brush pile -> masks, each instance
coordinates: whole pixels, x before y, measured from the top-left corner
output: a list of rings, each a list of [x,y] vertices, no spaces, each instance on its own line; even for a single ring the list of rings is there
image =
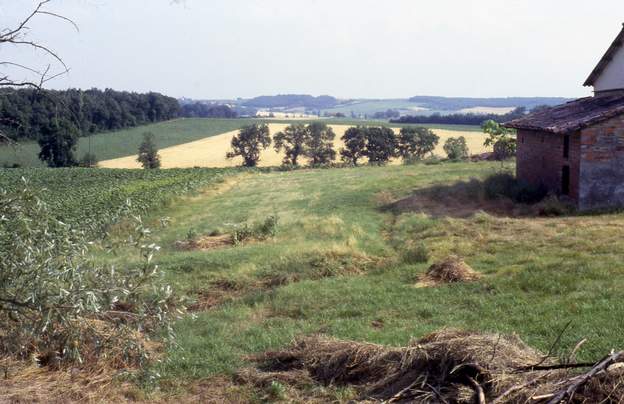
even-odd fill
[[[577,372],[581,365],[559,365],[525,344],[518,337],[449,331],[432,334],[403,348],[389,348],[378,345],[335,340],[321,336],[301,338],[289,349],[277,352],[269,352],[250,358],[257,363],[257,368],[244,370],[239,375],[240,380],[262,387],[275,380],[296,387],[317,384],[328,386],[350,386],[357,389],[359,402],[473,403],[558,403],[562,402],[589,403],[599,402],[616,403],[624,396],[624,354],[614,354],[597,364],[586,365],[591,371],[585,374]]]

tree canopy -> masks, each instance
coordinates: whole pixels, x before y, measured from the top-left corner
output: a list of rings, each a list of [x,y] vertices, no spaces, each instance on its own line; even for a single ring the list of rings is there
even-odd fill
[[[333,142],[335,138],[335,134],[331,128],[322,122],[313,122],[306,127],[307,133],[305,145],[305,156],[310,159],[310,164],[314,166],[327,165],[336,159],[336,153]]]
[[[253,124],[242,128],[238,135],[234,136],[231,142],[232,151],[228,152],[226,157],[230,159],[239,156],[243,158],[243,165],[246,167],[256,167],[260,159],[260,152],[270,146],[271,140],[269,128],[267,124]]]
[[[362,126],[358,126],[347,129],[341,139],[343,140],[345,146],[341,149],[340,153],[343,161],[355,165],[357,165],[360,159],[366,156],[367,136],[367,128]]]
[[[427,128],[421,127],[406,127],[401,129],[398,139],[398,154],[405,160],[419,160],[424,158],[428,154],[433,152],[439,141],[439,137],[434,132]]]
[[[297,166],[299,162],[298,160],[300,156],[304,155],[305,151],[306,140],[308,136],[308,129],[302,124],[291,124],[284,131],[276,133],[273,138],[275,151],[279,153],[283,148],[285,152],[285,156],[283,160],[283,164]]]
[[[397,138],[394,132],[391,128],[383,127],[369,127],[366,129],[367,141],[366,155],[370,164],[384,164],[397,155]]]

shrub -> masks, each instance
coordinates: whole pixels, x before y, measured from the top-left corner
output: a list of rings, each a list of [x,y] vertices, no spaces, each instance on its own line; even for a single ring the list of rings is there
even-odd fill
[[[160,283],[161,275],[152,259],[159,248],[148,240],[150,230],[144,227],[139,217],[135,217],[137,233],[127,242],[138,250],[143,260],[139,265],[121,270],[96,264],[88,255],[91,244],[81,232],[55,218],[49,211],[46,203],[25,185],[21,190],[10,194],[4,191],[0,195],[0,320],[2,331],[0,335],[0,353],[26,358],[32,355],[38,358],[42,364],[60,366],[65,363],[79,363],[86,365],[117,351],[117,360],[127,365],[143,365],[147,355],[137,334],[138,329],[148,332],[164,327],[172,339],[171,321],[174,316],[171,309],[174,305],[171,287]]]
[[[466,141],[465,137],[461,136],[453,139],[453,137],[447,139],[443,147],[446,153],[449,160],[455,161],[464,160],[468,158],[469,152]]]
[[[151,132],[147,132],[143,134],[143,140],[139,147],[139,150],[137,160],[142,165],[144,169],[156,169],[160,168],[161,164],[160,157],[154,140],[154,136]]]
[[[262,222],[251,225],[244,223],[242,225],[238,225],[232,233],[232,239],[235,245],[237,245],[247,240],[252,239],[264,240],[268,238],[273,237],[277,234],[278,222],[278,216],[276,215],[269,216]]]

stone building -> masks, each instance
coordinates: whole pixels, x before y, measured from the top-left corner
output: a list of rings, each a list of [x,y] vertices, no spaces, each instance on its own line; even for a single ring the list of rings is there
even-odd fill
[[[541,185],[558,194],[569,196],[581,210],[619,207],[624,206],[624,28],[617,37],[587,80],[585,86],[594,86],[594,96],[580,99],[558,106],[542,109],[525,117],[506,123],[506,127],[517,129],[517,179],[533,185]]]

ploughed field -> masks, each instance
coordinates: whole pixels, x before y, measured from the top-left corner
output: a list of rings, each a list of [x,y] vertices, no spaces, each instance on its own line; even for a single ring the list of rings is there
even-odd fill
[[[288,381],[247,383],[240,370],[252,367],[249,355],[289,348],[295,338],[320,335],[343,340],[381,344],[388,347],[407,346],[411,340],[446,328],[481,333],[514,334],[536,349],[566,359],[579,341],[587,340],[574,355],[581,361],[597,360],[613,349],[624,349],[624,268],[624,213],[543,217],[514,216],[511,209],[494,209],[478,192],[455,195],[454,182],[481,179],[501,169],[498,162],[425,164],[288,171],[203,169],[158,171],[62,170],[0,171],[1,182],[18,188],[20,176],[29,177],[37,187],[47,186],[50,200],[76,217],[102,197],[123,190],[130,199],[144,191],[161,193],[173,202],[146,206],[148,220],[162,249],[155,259],[177,292],[188,296],[191,313],[176,324],[177,345],[168,348],[165,359],[153,366],[161,392],[152,394],[178,397],[183,400],[218,398],[225,402],[255,402],[281,399],[305,401],[305,397],[344,402],[358,397],[358,390],[343,386],[313,387],[292,390]],[[451,256],[457,257],[478,274],[466,282],[422,284],[421,280],[430,266]],[[237,243],[203,243],[245,228],[260,228],[270,221],[273,230]],[[138,258],[122,248],[114,259],[120,267]],[[164,229],[157,225],[166,216],[170,224]],[[500,340],[494,337],[487,344],[496,346]],[[118,197],[109,206],[123,203]],[[184,191],[202,190],[181,196]]]

